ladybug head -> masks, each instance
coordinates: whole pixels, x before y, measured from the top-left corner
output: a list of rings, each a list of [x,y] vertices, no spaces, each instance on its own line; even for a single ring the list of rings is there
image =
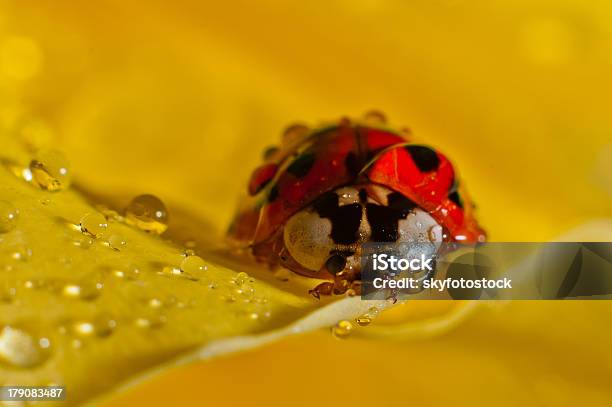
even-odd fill
[[[286,267],[307,276],[324,278],[348,270],[358,272],[360,268],[361,244],[368,242],[442,242],[444,238],[442,228],[431,215],[400,194],[378,185],[367,184],[347,186],[325,193],[308,206],[291,216],[285,224],[282,232],[283,246],[283,254],[279,257]]]

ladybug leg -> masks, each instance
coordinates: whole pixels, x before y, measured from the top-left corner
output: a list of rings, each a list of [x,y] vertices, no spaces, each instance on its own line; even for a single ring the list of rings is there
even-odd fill
[[[308,291],[310,292],[307,292],[315,297],[315,298],[320,299],[321,295],[327,296],[332,294],[334,290],[334,283],[330,282],[325,282],[318,285],[314,288]]]
[[[333,275],[333,282],[325,282],[320,284],[308,292],[319,299],[321,295],[338,295],[347,294],[352,296],[361,294],[361,289],[360,272],[352,267],[346,268],[346,254],[339,253],[335,253],[327,260],[321,271]]]

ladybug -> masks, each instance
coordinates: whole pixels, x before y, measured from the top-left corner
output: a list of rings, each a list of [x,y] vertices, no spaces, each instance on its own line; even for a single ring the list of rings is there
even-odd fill
[[[483,242],[486,234],[474,218],[474,207],[464,190],[460,188],[453,166],[446,156],[431,147],[410,142],[406,133],[388,129],[380,113],[369,113],[366,120],[354,122],[345,118],[334,124],[314,129],[301,125],[293,125],[286,130],[280,147],[266,150],[263,164],[252,173],[248,186],[249,199],[243,201],[228,232],[230,238],[248,247],[257,260],[273,267],[282,266],[301,275],[327,280],[309,292],[315,296],[360,292],[360,247],[367,242]]]

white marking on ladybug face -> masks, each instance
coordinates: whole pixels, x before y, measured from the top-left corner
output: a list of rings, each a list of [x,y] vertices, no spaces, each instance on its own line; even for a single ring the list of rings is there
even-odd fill
[[[290,218],[284,226],[283,237],[285,246],[291,256],[299,263],[306,268],[314,271],[318,271],[322,268],[330,254],[336,245],[330,237],[332,228],[330,220],[325,218],[321,218],[316,212],[310,209],[306,209],[297,213]]]
[[[412,211],[406,218],[399,221],[399,229],[398,227],[399,237],[398,242],[442,242],[442,227],[425,211],[419,208]]]

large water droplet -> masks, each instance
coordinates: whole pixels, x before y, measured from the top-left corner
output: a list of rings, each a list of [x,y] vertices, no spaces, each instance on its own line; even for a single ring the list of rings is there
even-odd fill
[[[63,154],[55,150],[40,150],[31,161],[29,167],[32,176],[32,180],[41,188],[50,191],[57,191],[65,189],[71,184],[71,175],[69,163]]]
[[[168,216],[167,209],[160,199],[153,195],[146,194],[138,196],[132,200],[126,209],[125,214],[126,222],[145,231],[160,234],[167,230]]]
[[[248,274],[244,272],[240,272],[236,274],[236,275],[233,279],[233,281],[236,285],[241,286],[244,284],[248,283],[251,280]]]
[[[21,329],[9,326],[5,326],[0,332],[0,360],[13,367],[26,368],[32,367],[41,364],[48,356],[48,350],[50,343],[47,338],[36,338],[27,332]]]
[[[337,338],[342,339],[346,338],[347,337],[351,334],[354,329],[354,326],[350,321],[346,320],[341,320],[343,321],[339,321],[336,325],[332,327],[332,335]]]
[[[115,234],[110,235],[106,240],[107,243],[109,247],[115,250],[119,251],[123,249],[127,246],[127,241],[120,235],[115,233]]]
[[[204,261],[200,256],[190,255],[184,259],[181,263],[180,268],[183,272],[191,273],[192,274],[196,274],[207,270],[207,267]]]

